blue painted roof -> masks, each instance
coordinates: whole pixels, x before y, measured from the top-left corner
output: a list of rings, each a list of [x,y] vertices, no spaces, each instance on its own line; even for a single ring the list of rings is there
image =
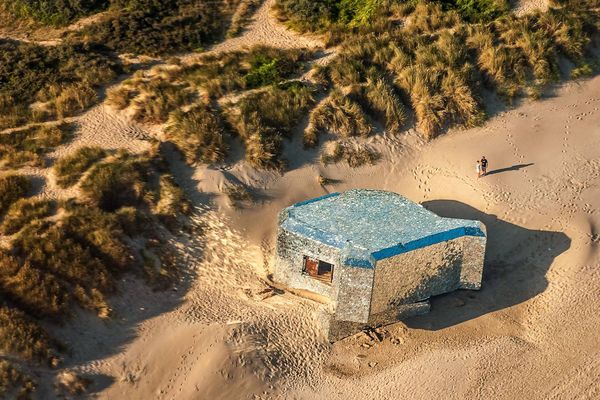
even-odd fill
[[[376,190],[352,190],[342,193],[336,193],[295,204],[285,210],[282,225],[283,229],[302,235],[341,250],[342,254],[348,265],[365,268],[372,267],[375,261],[394,256],[398,254],[464,236],[485,236],[480,222],[440,217],[417,204],[396,193]]]

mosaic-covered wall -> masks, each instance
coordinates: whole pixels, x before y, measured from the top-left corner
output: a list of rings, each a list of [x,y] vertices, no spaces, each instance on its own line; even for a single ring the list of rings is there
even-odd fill
[[[332,299],[327,314],[323,318],[324,330],[329,340],[334,341],[353,334],[370,325],[385,324],[428,312],[429,304],[426,300],[433,296],[452,291],[459,288],[476,289],[480,288],[486,237],[463,237],[449,241],[443,242],[378,261],[373,269],[341,265],[339,250],[303,236],[280,229],[277,240],[277,260],[274,273],[275,280],[291,287],[310,291]],[[334,264],[333,282],[328,285],[302,273],[303,259],[305,255]]]
[[[339,273],[339,250],[303,236],[288,231],[283,229],[279,229],[277,240],[276,253],[276,260],[274,272],[274,279],[291,287],[310,291],[332,299],[336,299],[339,278],[342,274]],[[302,273],[304,255],[330,263],[334,265],[333,282],[328,285]]]

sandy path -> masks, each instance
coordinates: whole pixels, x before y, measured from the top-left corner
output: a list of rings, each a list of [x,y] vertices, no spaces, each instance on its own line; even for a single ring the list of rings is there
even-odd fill
[[[538,10],[542,11],[546,11],[549,6],[549,0],[513,0],[511,1],[513,8],[513,12],[519,16],[527,14],[532,13]]]
[[[253,16],[251,21],[242,32],[240,36],[228,39],[210,48],[210,50],[202,54],[218,53],[222,52],[238,50],[256,45],[266,45],[283,49],[294,48],[318,48],[323,47],[323,41],[317,37],[312,37],[308,35],[302,35],[288,29],[277,21],[272,14],[272,8],[276,0],[265,0]],[[190,54],[182,57],[182,61],[189,62],[197,58],[200,54]]]

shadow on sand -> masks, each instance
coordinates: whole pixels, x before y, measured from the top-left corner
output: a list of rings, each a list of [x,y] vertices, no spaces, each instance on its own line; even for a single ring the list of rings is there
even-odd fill
[[[494,215],[489,215],[461,202],[450,200],[436,200],[423,203],[424,207],[443,217],[448,217],[478,220],[486,225],[488,235],[483,275],[482,289],[478,291],[461,290],[451,293],[431,298],[431,313],[404,321],[410,327],[431,330],[439,330],[502,309],[521,303],[543,292],[549,286],[545,275],[555,258],[570,248],[571,239],[562,232],[531,230],[500,220]]]
[[[487,172],[485,176],[487,176],[500,173],[512,171],[517,171],[524,168],[534,165],[534,163],[528,163],[526,164],[519,164],[504,168],[494,170]]]

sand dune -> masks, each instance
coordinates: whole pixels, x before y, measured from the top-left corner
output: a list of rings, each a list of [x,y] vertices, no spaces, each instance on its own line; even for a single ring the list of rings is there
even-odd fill
[[[596,397],[598,390],[598,338],[593,333],[600,322],[596,312],[600,262],[598,247],[600,162],[595,154],[600,143],[600,77],[590,81],[570,84],[558,90],[555,97],[496,114],[484,128],[453,132],[430,143],[423,143],[411,132],[399,137],[375,136],[370,144],[381,149],[385,157],[377,166],[353,170],[343,165],[325,167],[305,162],[315,155],[300,149],[300,143],[288,143],[287,155],[295,154],[294,169],[281,176],[251,170],[241,161],[225,172],[198,168],[192,181],[206,192],[218,179],[238,179],[260,188],[266,201],[236,212],[223,205],[220,211],[202,210],[196,220],[206,233],[185,246],[190,275],[188,292],[175,309],[140,323],[134,340],[118,353],[84,372],[108,376],[134,376],[115,380],[99,398],[296,398],[300,399],[493,398],[571,399]],[[359,335],[329,346],[320,335],[316,318],[319,304],[294,295],[273,290],[266,282],[277,211],[293,202],[332,191],[356,187],[380,188],[399,192],[442,215],[482,219],[488,227],[489,239],[482,292],[458,292],[432,300],[432,314],[386,327],[381,342]],[[480,179],[475,176],[474,161],[484,153],[490,161],[490,175]],[[341,181],[334,187],[321,188],[315,180],[317,172]]]
[[[584,399],[597,398],[600,390],[598,292],[600,272],[600,185],[600,78],[567,85],[543,101],[523,104],[511,111],[497,111],[483,128],[452,132],[427,144],[412,130],[399,136],[377,135],[367,140],[384,155],[378,165],[353,170],[344,165],[321,166],[316,151],[305,151],[299,138],[285,145],[291,169],[284,174],[256,171],[234,158],[225,168],[187,167],[173,155],[179,181],[194,201],[214,200],[216,206],[199,208],[195,221],[202,232],[177,246],[185,274],[176,291],[155,294],[129,276],[113,302],[115,319],[106,323],[82,314],[60,330],[61,336],[74,350],[65,366],[93,377],[94,397],[109,399],[270,399],[398,399],[491,399]],[[361,334],[330,346],[319,333],[317,317],[321,304],[272,287],[267,283],[278,211],[291,203],[330,192],[360,187],[394,190],[442,215],[482,219],[490,230],[483,289],[477,293],[458,292],[432,300],[432,313],[384,328],[381,343]],[[75,142],[56,151],[56,158],[82,145],[142,150],[150,130],[133,124],[103,104],[76,118],[79,125]],[[215,47],[213,51],[231,50],[258,43],[289,47],[321,47],[320,41],[291,33],[275,22],[268,12],[272,1],[267,0],[243,35]],[[232,210],[219,190],[226,181],[239,181],[256,188],[257,202],[250,207]],[[39,190],[49,197],[62,197],[44,170],[29,171],[45,182]],[[485,154],[490,161],[490,175],[477,180],[474,161]],[[339,182],[322,188],[315,178],[319,173]],[[516,9],[528,12],[544,3],[522,1]],[[41,397],[52,392],[42,384]]]

